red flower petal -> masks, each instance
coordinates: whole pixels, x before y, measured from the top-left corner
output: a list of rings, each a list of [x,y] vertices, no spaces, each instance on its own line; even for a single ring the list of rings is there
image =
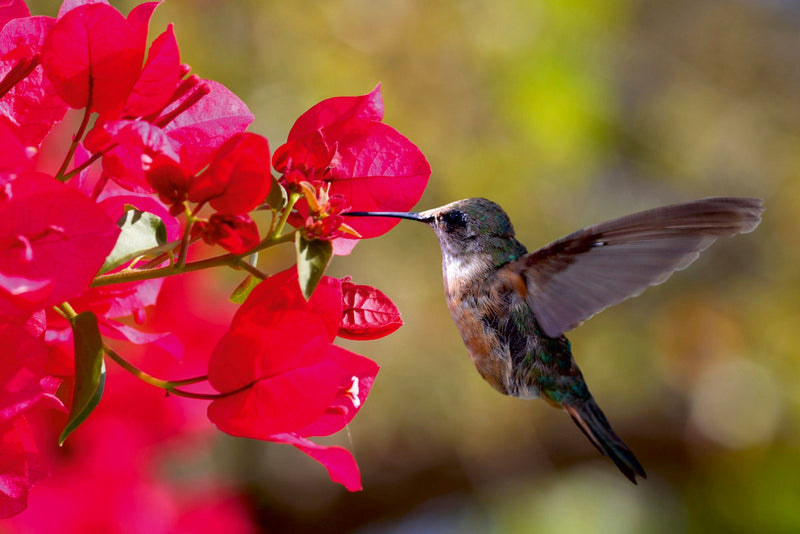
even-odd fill
[[[118,145],[105,154],[102,159],[103,169],[113,181],[125,189],[136,192],[149,193],[153,191],[145,176],[145,170],[148,165],[157,155],[161,154],[173,160],[178,160],[178,156],[172,140],[168,137],[162,129],[152,124],[141,120],[133,121],[122,120],[105,123],[102,128],[109,135],[108,140]],[[97,131],[97,127],[91,131]]]
[[[171,23],[165,32],[158,36],[153,42],[149,50],[146,63],[132,90],[125,103],[123,115],[133,117],[144,117],[161,111],[171,98],[180,81],[180,53]]]
[[[168,134],[181,148],[181,162],[191,174],[195,174],[208,164],[215,151],[235,134],[244,132],[254,119],[253,115],[244,103],[229,90],[219,83],[209,80],[202,81],[208,88],[210,92],[164,127]],[[165,114],[180,105],[183,100],[182,98],[165,109]]]
[[[324,276],[310,300],[306,302],[300,291],[295,267],[275,275],[262,282],[253,290],[234,316],[230,329],[220,341],[214,351],[209,364],[209,383],[218,391],[224,392],[233,391],[248,385],[265,376],[274,375],[305,364],[303,359],[309,355],[300,352],[300,348],[309,340],[320,336],[329,342],[333,340],[338,330],[341,314],[341,300],[340,281]]]
[[[16,18],[29,17],[30,13],[24,0],[11,0],[3,4],[5,5],[0,5],[0,29],[9,21]]]
[[[2,146],[2,156],[0,159],[0,173],[8,173],[12,176],[19,172],[26,170],[30,170],[34,167],[33,155],[21,141],[14,127],[10,124],[4,118],[0,117],[0,146]],[[4,185],[5,180],[0,178],[0,185]]]
[[[207,223],[200,223],[196,226],[202,235],[205,242],[212,245],[217,244],[235,254],[241,254],[256,246],[260,241],[258,226],[248,215],[227,215],[218,213],[212,215]]]
[[[5,115],[18,129],[20,137],[26,144],[38,146],[54,124],[62,119],[67,109],[67,105],[56,93],[50,80],[45,76],[43,68],[39,65],[23,79],[17,83],[0,100],[0,115]],[[30,17],[11,20],[0,31],[0,80],[21,60],[30,60],[41,51],[43,41],[55,23],[55,19],[48,17]]]
[[[341,195],[348,199],[352,211],[407,211],[413,207],[422,195],[429,179],[431,168],[421,151],[398,131],[382,123],[354,120],[336,126],[324,132],[330,144],[336,143],[338,154],[337,165],[331,168],[331,195]],[[354,218],[349,224],[363,237],[373,237],[383,234],[398,224],[399,220],[390,218]]]
[[[322,338],[314,337],[297,350],[296,354],[274,354],[263,350],[253,351],[250,347],[258,341],[250,337],[237,336],[238,345],[227,344],[227,358],[247,358],[258,364],[258,359],[268,357],[276,358],[292,357],[296,365],[279,373],[273,373],[266,367],[261,371],[266,373],[257,378],[255,382],[243,391],[213,401],[208,409],[208,417],[223,431],[232,435],[263,439],[277,433],[298,431],[321,417],[337,395],[339,385],[331,376],[336,376],[339,370],[337,360],[328,356],[328,351],[333,346]],[[247,332],[268,337],[279,334],[269,329],[252,328]],[[283,336],[292,333],[284,331]]]
[[[79,295],[86,290],[116,241],[119,231],[116,225],[99,206],[81,193],[43,173],[23,173],[5,188],[12,194],[0,200],[0,271],[7,276],[14,276],[38,280],[53,280],[52,294],[40,306],[50,306]],[[7,319],[30,311],[0,299],[0,319]]]
[[[343,338],[360,340],[375,339],[388,335],[397,330],[402,324],[399,311],[392,301],[382,291],[370,286],[353,284],[347,281],[342,281],[343,312],[342,323],[339,330],[338,335]]]
[[[63,403],[54,395],[60,383],[59,380],[46,375],[48,361],[49,349],[44,340],[44,313],[38,312],[25,321],[8,323],[0,327],[0,346],[4,347],[4,356],[0,362],[0,427],[10,424],[14,419],[35,407],[64,409]]]
[[[28,492],[30,487],[44,476],[44,471],[40,465],[39,454],[29,427],[24,417],[17,417],[11,424],[0,427],[0,475],[0,518],[6,518],[18,514],[27,508]]]
[[[142,49],[146,48],[149,25],[153,12],[162,1],[155,1],[153,2],[147,2],[137,5],[131,10],[126,18],[130,25],[132,31],[139,44]]]
[[[102,112],[116,108],[123,103],[140,74],[144,50],[127,20],[115,9],[105,4],[99,3],[79,6],[67,12],[58,20],[45,40],[42,50],[42,65],[60,97],[72,107],[78,109],[90,105],[92,111]]]
[[[315,105],[299,117],[293,126],[288,136],[289,142],[307,133],[354,119],[361,119],[373,121],[382,121],[384,110],[379,84],[369,93],[365,95],[348,97],[335,97],[324,100]]]
[[[322,446],[294,434],[282,434],[270,437],[270,440],[290,444],[312,457],[326,468],[332,481],[344,485],[350,492],[363,490],[358,467],[351,453],[346,449],[336,446]]]
[[[52,280],[37,280],[21,277],[9,277],[0,273],[0,296],[8,300],[11,305],[20,309],[32,309],[41,308],[43,303],[51,294],[53,285]]]
[[[312,322],[322,325],[328,341],[333,341],[338,331],[341,318],[341,281],[324,275],[308,302],[304,298],[299,287],[296,266],[269,277],[259,284],[251,293],[245,302],[236,313],[232,322],[232,328],[241,324],[248,323],[266,326],[272,320],[276,321],[289,312],[298,312],[306,315],[306,321],[312,321],[312,316],[317,318]]]
[[[337,432],[350,423],[366,400],[380,367],[373,360],[333,345],[330,355],[337,360],[339,388],[337,395],[328,407],[324,414],[309,425],[301,429],[295,433],[304,436],[325,436]]]
[[[271,187],[271,171],[268,141],[265,137],[250,133],[241,133],[233,136],[221,146],[215,154],[207,170],[194,181],[189,192],[189,200],[197,203],[209,201],[212,207],[221,213],[234,215],[247,213],[264,201]]]

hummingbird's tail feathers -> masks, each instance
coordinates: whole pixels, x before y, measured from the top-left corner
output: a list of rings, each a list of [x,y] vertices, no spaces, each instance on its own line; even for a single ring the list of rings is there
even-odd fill
[[[564,404],[565,409],[576,424],[600,452],[611,459],[622,473],[633,483],[637,485],[636,474],[646,479],[646,474],[643,468],[630,449],[613,430],[604,414],[592,398],[577,405]]]

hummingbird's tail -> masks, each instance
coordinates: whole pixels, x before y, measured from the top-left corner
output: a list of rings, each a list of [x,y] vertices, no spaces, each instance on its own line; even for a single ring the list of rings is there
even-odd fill
[[[612,460],[623,474],[636,485],[636,474],[646,479],[646,473],[632,452],[619,436],[613,431],[606,417],[593,399],[589,399],[572,405],[568,404],[563,405],[576,424],[598,450]]]

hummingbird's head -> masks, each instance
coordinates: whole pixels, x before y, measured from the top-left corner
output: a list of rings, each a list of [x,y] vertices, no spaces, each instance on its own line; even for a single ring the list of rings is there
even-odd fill
[[[486,252],[514,237],[514,229],[508,216],[499,205],[485,198],[468,198],[422,212],[350,212],[349,216],[374,216],[395,217],[423,222],[432,227],[440,241],[443,254],[454,256]]]
[[[514,229],[508,216],[500,206],[486,198],[470,198],[451,203],[444,206],[419,213],[421,220],[431,226],[437,235],[444,251],[453,254],[464,252],[476,252],[485,250],[490,243],[498,239],[502,241],[514,237]]]

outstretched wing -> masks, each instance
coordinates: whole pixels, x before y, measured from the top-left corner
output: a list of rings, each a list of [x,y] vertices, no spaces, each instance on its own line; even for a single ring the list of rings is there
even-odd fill
[[[718,238],[753,231],[759,223],[764,209],[761,199],[715,197],[684,204],[667,206],[641,212],[586,228],[562,238],[509,264],[510,269],[523,277],[527,287],[527,301],[547,336],[557,337],[607,307],[639,294],[649,286],[662,283],[675,271],[684,268],[694,261],[700,253]]]

